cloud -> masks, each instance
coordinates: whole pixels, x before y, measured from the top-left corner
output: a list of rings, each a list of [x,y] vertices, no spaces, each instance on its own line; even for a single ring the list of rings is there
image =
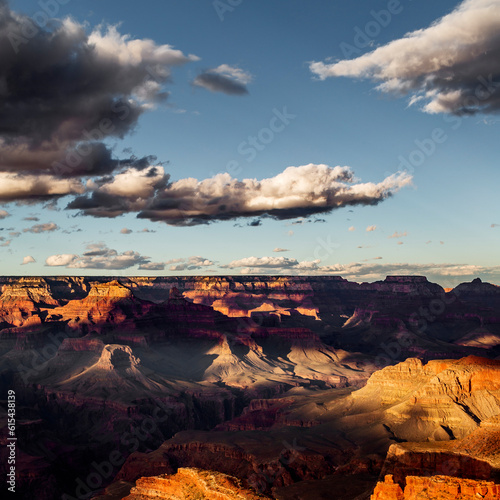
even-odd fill
[[[165,263],[160,263],[148,262],[150,263],[146,263],[139,265],[139,270],[158,271],[163,271],[165,268]]]
[[[490,228],[491,226],[491,228],[500,227],[500,224],[492,223],[494,224],[491,224]]]
[[[429,263],[427,264],[403,263],[372,264],[355,262],[347,264],[338,264],[320,267],[313,273],[318,275],[325,274],[341,275],[344,278],[353,281],[363,281],[380,280],[389,275],[422,275],[427,277],[431,281],[435,281],[440,282],[454,278],[462,280],[473,277],[482,276],[486,279],[490,278],[498,281],[500,278],[500,266],[494,266],[490,267],[457,263]]]
[[[186,259],[174,259],[167,262],[167,264],[172,264],[169,268],[170,271],[176,271],[193,270],[200,269],[214,265],[214,262],[208,259],[204,258],[200,256],[193,256]]]
[[[141,211],[147,204],[149,199],[153,199],[160,189],[164,189],[168,184],[169,175],[165,174],[163,166],[154,166],[142,171],[127,169],[114,176],[107,176],[97,180],[88,182],[87,187],[92,194],[76,197],[67,205],[67,209],[80,209],[84,214],[99,217],[115,217],[131,211]]]
[[[198,60],[196,56],[184,54],[170,45],[160,45],[149,39],[134,39],[129,35],[119,33],[117,27],[101,25],[87,34],[86,26],[71,19],[54,19],[41,30],[28,16],[11,11],[6,2],[2,0],[0,4],[0,110],[0,201],[4,201],[43,197],[55,197],[83,192],[79,182],[67,179],[109,174],[119,168],[129,167],[140,170],[151,163],[151,157],[137,158],[133,156],[123,159],[115,158],[106,140],[121,139],[134,129],[141,115],[167,99],[165,88],[174,67]],[[6,181],[15,189],[4,188]]]
[[[248,257],[238,260],[234,260],[226,265],[221,265],[220,268],[235,269],[240,268],[241,274],[280,274],[284,273],[299,274],[306,274],[313,271],[316,271],[319,267],[320,260],[308,261],[304,261],[300,262],[296,259],[283,257]]]
[[[357,229],[353,226],[352,226],[351,227],[350,226],[348,230],[349,232],[353,232]]]
[[[194,178],[187,178],[168,183],[159,168],[157,177],[150,177],[153,183],[147,192],[155,192],[152,196],[146,199],[142,197],[145,192],[143,184],[138,183],[138,193],[130,192],[119,194],[113,189],[114,181],[109,179],[103,186],[94,185],[92,195],[78,197],[67,205],[67,209],[79,209],[82,214],[100,217],[114,217],[131,212],[138,212],[138,218],[160,221],[176,226],[190,226],[240,218],[265,216],[279,220],[299,218],[332,211],[345,206],[366,205],[375,205],[390,197],[400,189],[411,184],[412,177],[406,173],[393,174],[379,183],[361,183],[349,167],[330,167],[326,165],[309,164],[297,167],[289,167],[274,177],[261,180],[253,179],[236,180],[227,173],[218,174],[211,178],[200,181]]]
[[[29,221],[38,222],[40,219],[38,217],[34,216],[30,216],[28,217],[24,217],[23,220],[25,221]]]
[[[77,257],[76,255],[72,254],[58,254],[60,255],[55,255],[49,256],[46,260],[46,265],[52,267],[52,266],[56,267],[61,266],[67,266],[73,262]]]
[[[366,229],[367,232],[372,232],[376,230],[377,228],[377,226],[375,225],[370,225],[372,226],[368,226]]]
[[[5,219],[5,218],[10,216],[11,214],[4,210],[0,210],[0,219]]]
[[[20,264],[22,265],[31,264],[29,263],[34,263],[37,261],[31,256],[26,256],[23,258],[23,262]]]
[[[136,265],[142,265],[150,263],[149,258],[141,255],[137,252],[131,251],[127,251],[120,253],[113,249],[108,248],[104,243],[88,245],[87,250],[82,256],[71,254],[49,256],[46,260],[47,266],[63,266],[74,269],[94,269],[117,270],[127,269]]]
[[[30,228],[27,228],[22,231],[25,232],[29,232],[38,234],[41,233],[48,232],[52,232],[57,230],[60,228],[54,223],[45,223],[43,224],[39,224],[35,225]]]
[[[222,64],[216,68],[206,70],[198,75],[193,81],[193,85],[201,87],[213,92],[221,92],[230,95],[243,95],[248,94],[247,84],[250,83],[253,78],[251,74],[237,67],[231,66],[226,64]]]
[[[402,233],[397,231],[395,231],[392,235],[388,236],[389,239],[394,238],[398,239],[407,236],[407,232],[406,231]]]
[[[321,79],[336,77],[368,78],[379,83],[377,89],[383,92],[411,96],[410,104],[421,103],[425,112],[432,113],[472,114],[479,112],[488,113],[497,112],[500,107],[500,70],[498,62],[500,57],[500,6],[498,0],[465,0],[449,14],[436,21],[427,28],[417,30],[361,56],[351,60],[342,60],[333,63],[315,62],[310,63],[310,70]]]
[[[122,228],[124,229],[121,229],[120,233],[123,234],[131,234],[133,231],[127,228]]]
[[[0,202],[25,201],[42,201],[71,194],[80,194],[85,191],[85,187],[79,179],[62,179],[52,175],[28,175],[4,172],[0,172]]]
[[[285,249],[278,247],[274,249],[273,252],[287,252],[290,250],[286,249]]]

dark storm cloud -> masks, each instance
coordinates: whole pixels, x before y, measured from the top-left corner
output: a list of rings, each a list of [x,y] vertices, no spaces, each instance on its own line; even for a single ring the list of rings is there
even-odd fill
[[[103,141],[110,138],[121,139],[133,129],[142,114],[167,98],[163,86],[169,80],[171,67],[199,59],[194,56],[188,56],[168,45],[157,45],[151,40],[132,40],[129,36],[120,34],[115,27],[99,27],[87,34],[83,26],[68,18],[41,22],[38,18],[12,12],[5,0],[0,0],[0,174],[4,172],[10,182],[21,180],[19,176],[45,176],[41,186],[33,177],[28,177],[29,184],[40,188],[33,191],[32,198],[54,197],[81,192],[81,188],[73,183],[60,184],[54,193],[48,187],[50,183],[66,177],[86,177],[109,174],[119,168],[128,167],[143,170],[150,165],[153,157],[117,159],[113,157],[111,150]],[[30,192],[24,192],[21,196],[0,195],[0,200],[30,200]]]
[[[206,70],[195,78],[193,85],[201,87],[213,92],[221,92],[230,95],[243,95],[248,94],[247,84],[253,79],[252,75],[238,67],[223,64],[215,68]]]
[[[229,95],[243,95],[248,94],[248,90],[244,84],[235,81],[228,77],[208,71],[197,76],[193,82],[194,85],[205,88],[213,92],[222,92]]]

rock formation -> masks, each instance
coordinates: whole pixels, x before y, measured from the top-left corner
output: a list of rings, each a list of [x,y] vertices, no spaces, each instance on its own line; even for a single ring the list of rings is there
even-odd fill
[[[241,481],[233,477],[221,473],[191,468],[180,468],[175,475],[169,476],[144,477],[137,480],[136,485],[131,491],[130,495],[122,500],[158,500],[162,499],[189,500],[199,499],[214,500],[255,500],[267,498],[248,489],[243,487]]]
[[[422,477],[432,473],[491,482],[500,472],[500,365],[500,304],[496,286],[476,281],[446,292],[423,277],[393,276],[375,283],[353,283],[336,276],[215,276],[207,277],[108,278],[104,277],[0,278],[0,383],[2,390],[15,389],[18,408],[18,486],[26,498],[35,498],[40,484],[47,498],[76,497],[83,491],[92,494],[112,483],[115,499],[140,477],[175,473],[179,467],[195,467],[233,475],[269,495],[317,500],[335,484],[350,485],[360,494],[372,489],[381,471],[390,475],[404,489],[406,476]],[[5,450],[0,448],[0,473],[5,474]],[[0,407],[0,419],[6,423],[6,401]],[[96,470],[106,471],[106,476],[94,482]]]
[[[426,477],[408,476],[406,479],[406,485],[403,490],[400,485],[394,482],[391,475],[386,475],[384,482],[379,482],[376,487],[370,500],[470,500],[474,499],[495,500],[500,499],[500,485],[490,481],[477,481],[440,475]]]

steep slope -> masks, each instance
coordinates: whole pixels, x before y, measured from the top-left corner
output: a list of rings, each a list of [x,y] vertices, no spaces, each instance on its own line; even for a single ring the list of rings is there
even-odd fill
[[[70,328],[81,330],[85,332],[91,330],[99,331],[107,325],[113,326],[119,324],[133,330],[136,321],[147,313],[152,308],[154,304],[137,299],[129,289],[115,280],[110,282],[94,284],[85,298],[69,301],[66,305],[53,309],[48,320],[55,321],[67,321]]]

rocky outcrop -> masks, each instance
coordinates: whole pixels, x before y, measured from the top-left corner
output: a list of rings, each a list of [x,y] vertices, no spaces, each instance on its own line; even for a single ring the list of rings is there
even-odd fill
[[[42,323],[42,319],[45,315],[42,312],[42,308],[50,308],[60,305],[52,296],[47,284],[43,278],[21,278],[18,280],[4,285],[0,297],[0,324],[17,327],[37,325]]]
[[[244,487],[238,479],[221,473],[192,468],[180,468],[175,475],[169,476],[165,475],[153,477],[146,477],[138,479],[129,496],[122,500],[159,500],[164,499],[191,500],[196,498],[210,500],[255,500],[267,498]]]
[[[363,401],[384,406],[387,417],[386,423],[398,439],[409,441],[434,440],[439,441],[465,437],[480,426],[481,422],[500,414],[500,362],[472,356],[457,360],[433,360],[425,364],[419,359],[411,358],[394,366],[387,367],[374,373],[368,381],[366,387],[353,394],[353,398],[359,405]]]
[[[386,475],[384,482],[379,482],[376,487],[370,500],[469,500],[473,499],[496,500],[500,499],[500,485],[490,481],[478,481],[441,475],[426,477],[422,477],[412,476],[406,477],[406,485],[403,490],[399,484],[395,483],[391,475]]]
[[[130,290],[115,280],[110,282],[101,284],[94,284],[86,297],[82,299],[69,301],[66,305],[53,309],[48,319],[54,321],[66,321],[69,328],[80,330],[85,332],[90,330],[99,331],[107,325],[113,326],[119,324],[134,331],[134,323],[152,309],[154,305],[136,298]]]

